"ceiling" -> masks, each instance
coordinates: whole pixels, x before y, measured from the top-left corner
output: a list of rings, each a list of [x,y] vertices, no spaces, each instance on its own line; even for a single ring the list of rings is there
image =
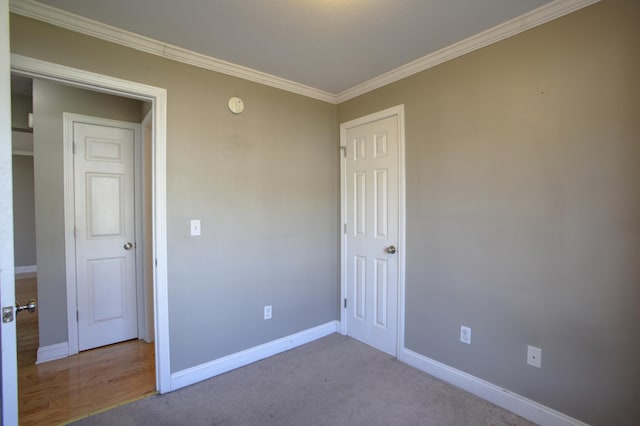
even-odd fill
[[[40,0],[41,3],[198,53],[239,65],[332,94],[338,94],[390,71],[550,3],[550,0],[180,0]]]

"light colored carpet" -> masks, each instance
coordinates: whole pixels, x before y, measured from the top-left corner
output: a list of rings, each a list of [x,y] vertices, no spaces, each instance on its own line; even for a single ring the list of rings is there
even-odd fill
[[[334,334],[303,346],[169,394],[152,396],[78,421],[74,425],[304,425],[528,425],[533,424],[520,417],[400,362],[385,354],[350,338]]]

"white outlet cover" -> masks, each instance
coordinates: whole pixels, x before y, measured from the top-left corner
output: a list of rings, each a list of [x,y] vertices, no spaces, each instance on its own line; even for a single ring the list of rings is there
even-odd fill
[[[460,333],[460,341],[464,343],[469,344],[471,343],[471,327],[461,326]]]
[[[527,364],[538,368],[541,368],[541,349],[536,347],[530,346],[528,346],[527,357]]]
[[[269,305],[264,307],[264,318],[265,320],[273,318],[272,317],[272,305]]]

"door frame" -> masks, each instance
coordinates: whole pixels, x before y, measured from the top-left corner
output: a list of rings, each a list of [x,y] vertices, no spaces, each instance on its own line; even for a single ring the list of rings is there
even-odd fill
[[[344,301],[347,297],[347,248],[346,227],[348,222],[347,211],[347,188],[348,180],[346,174],[347,131],[352,128],[390,117],[397,117],[398,125],[398,237],[398,273],[397,298],[398,302],[397,311],[397,320],[396,359],[404,347],[405,289],[405,262],[406,258],[405,229],[406,214],[405,209],[406,192],[405,163],[405,140],[404,105],[402,104],[340,124],[340,182],[341,228],[340,233],[341,243],[341,264],[340,275],[341,279],[340,318],[340,333],[347,336],[348,327],[347,320],[348,316]]]
[[[171,391],[170,349],[169,340],[168,298],[167,241],[166,179],[166,149],[167,93],[166,89],[143,84],[112,77],[11,53],[11,72],[21,75],[55,81],[72,86],[109,94],[151,102],[153,115],[152,132],[153,155],[152,178],[153,231],[152,236],[153,241],[154,277],[155,360],[156,378],[156,388],[161,394]]]
[[[142,264],[143,242],[142,238],[143,220],[141,208],[142,204],[141,183],[142,151],[141,124],[73,113],[63,112],[63,148],[64,164],[63,168],[64,184],[65,253],[66,267],[67,313],[68,350],[67,357],[79,353],[79,324],[77,318],[77,253],[75,241],[75,227],[76,223],[75,212],[75,175],[73,141],[74,136],[73,127],[74,122],[80,122],[102,126],[109,126],[134,130],[134,200],[135,254],[136,309],[137,337],[142,338],[144,334],[144,300],[141,296],[144,290],[141,274],[144,268]]]

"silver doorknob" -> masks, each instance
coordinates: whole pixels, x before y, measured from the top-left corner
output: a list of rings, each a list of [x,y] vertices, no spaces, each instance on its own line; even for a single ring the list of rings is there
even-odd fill
[[[131,250],[133,246],[134,245],[130,242],[126,242],[128,243],[124,244],[124,249],[127,250]]]
[[[396,247],[392,245],[385,249],[385,252],[389,254],[395,254],[397,251]]]
[[[31,299],[26,305],[20,305],[16,300],[16,315],[25,310],[31,313],[34,313],[36,309],[37,305],[37,303],[35,299]]]

